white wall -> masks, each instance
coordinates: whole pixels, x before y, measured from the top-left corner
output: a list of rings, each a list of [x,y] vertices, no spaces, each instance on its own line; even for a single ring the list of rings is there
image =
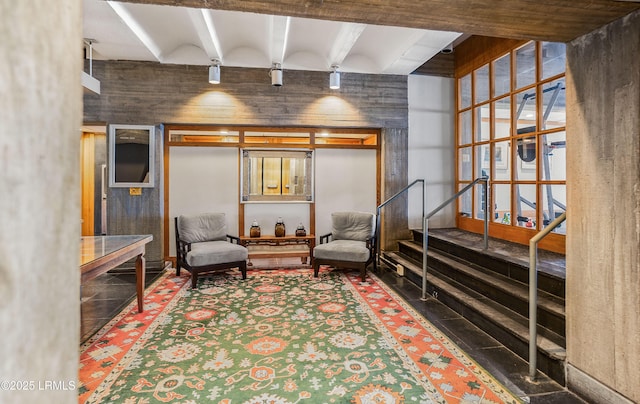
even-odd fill
[[[358,211],[376,213],[376,150],[321,149],[317,149],[315,158],[316,168],[315,184],[316,198],[316,235],[322,235],[331,232],[331,213],[338,211]]]
[[[454,80],[450,78],[418,75],[409,75],[408,80],[409,128],[408,151],[408,184],[417,179],[425,179],[427,196],[426,214],[455,193],[454,124]],[[409,228],[421,228],[422,202],[421,188],[416,184],[409,193]],[[451,204],[429,220],[429,227],[451,227],[455,225],[455,204]]]
[[[238,235],[239,168],[239,151],[237,147],[171,147],[169,162],[169,230],[169,256],[175,256],[175,240],[174,217],[184,214],[192,214],[204,212],[221,212],[226,214],[228,230],[229,234]]]
[[[226,212],[229,233],[238,236],[239,171],[239,150],[235,147],[172,147],[170,151],[169,166],[169,214],[170,256],[175,256],[175,234],[173,218],[179,215],[203,212]],[[375,213],[376,205],[376,150],[315,149],[315,201],[316,235],[326,234],[331,231],[330,216],[332,212],[353,210]],[[277,217],[283,217],[288,234],[293,234],[298,224],[302,223],[310,233],[310,216],[308,203],[248,203],[244,205],[245,211],[245,225],[244,234],[248,234],[252,220],[259,221],[263,235],[274,234],[274,228]]]

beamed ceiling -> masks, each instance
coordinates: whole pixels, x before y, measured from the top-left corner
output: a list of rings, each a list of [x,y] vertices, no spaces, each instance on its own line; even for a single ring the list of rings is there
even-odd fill
[[[344,21],[380,25],[460,32],[467,34],[520,39],[528,39],[559,42],[567,42],[590,32],[639,8],[640,0],[423,0],[400,1],[380,0],[124,0],[131,3],[166,5],[197,8],[238,11],[336,21]]]

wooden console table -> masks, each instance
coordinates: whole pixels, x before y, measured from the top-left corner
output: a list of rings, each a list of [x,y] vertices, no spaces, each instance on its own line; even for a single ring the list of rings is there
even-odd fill
[[[240,236],[240,243],[247,248],[250,246],[278,246],[301,245],[305,245],[308,247],[308,251],[283,252],[257,252],[249,253],[249,261],[248,265],[252,265],[251,258],[295,257],[301,257],[303,265],[307,263],[307,257],[312,257],[312,252],[315,245],[315,235],[311,234],[304,236],[300,236],[290,235],[281,237],[277,237],[273,235],[265,235],[258,237]]]
[[[153,240],[153,235],[116,235],[112,236],[99,236],[93,237],[89,236],[81,238],[81,283],[85,283],[101,274],[122,264],[132,258],[136,258],[135,266],[136,270],[136,287],[138,308],[139,312],[143,312],[143,295],[145,284],[145,245]]]

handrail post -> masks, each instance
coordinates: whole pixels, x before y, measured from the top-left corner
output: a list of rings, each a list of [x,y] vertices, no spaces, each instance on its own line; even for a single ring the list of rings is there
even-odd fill
[[[382,203],[377,207],[376,216],[376,236],[375,240],[376,254],[375,260],[379,267],[380,263],[380,246],[381,232],[380,230],[381,222],[380,218],[381,214],[381,209],[396,198],[406,192],[414,185],[419,182],[422,183],[423,189],[423,195],[422,217],[424,217],[424,213],[426,201],[426,194],[425,179],[416,179],[410,184],[406,186],[395,194]]]
[[[542,230],[529,240],[529,246],[529,299],[529,379],[531,382],[535,381],[537,366],[537,302],[538,298],[537,291],[537,246],[540,241],[562,223],[566,218],[566,210]]]
[[[537,368],[537,242],[532,239],[530,240],[529,257],[530,261],[529,278],[529,338],[529,380],[534,382]]]
[[[425,215],[423,218],[423,247],[422,284],[422,293],[421,300],[423,301],[427,300],[427,265],[428,243],[428,219]]]
[[[488,177],[484,177],[484,185],[483,183],[484,191],[484,204],[485,208],[484,221],[484,235],[483,239],[484,243],[484,250],[488,250],[488,237],[489,217],[490,213],[489,200],[490,202],[489,193],[489,186],[488,188],[489,181]]]

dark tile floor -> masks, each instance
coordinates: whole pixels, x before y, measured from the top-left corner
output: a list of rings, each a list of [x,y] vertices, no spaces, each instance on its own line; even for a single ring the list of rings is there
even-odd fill
[[[107,272],[88,282],[82,285],[81,292],[81,343],[86,340],[99,330],[114,317],[129,303],[135,298],[136,292],[136,278],[135,273],[119,273]],[[147,271],[144,283],[148,286],[160,275],[161,271]]]
[[[527,380],[529,364],[498,343],[498,342],[437,300],[432,298],[422,302],[420,289],[414,284],[390,270],[384,268],[379,271],[378,276],[455,343],[474,360],[514,393],[522,397],[524,402],[539,404],[571,404],[575,403],[584,404],[583,401],[552,380],[539,373],[536,382],[532,383]],[[83,286],[82,297],[82,328],[81,333],[83,342],[104,325],[135,297],[135,274],[116,274],[106,273]],[[255,267],[281,267],[284,262],[272,262]],[[158,274],[148,274],[146,281],[148,286]],[[299,267],[299,261],[292,264]]]

